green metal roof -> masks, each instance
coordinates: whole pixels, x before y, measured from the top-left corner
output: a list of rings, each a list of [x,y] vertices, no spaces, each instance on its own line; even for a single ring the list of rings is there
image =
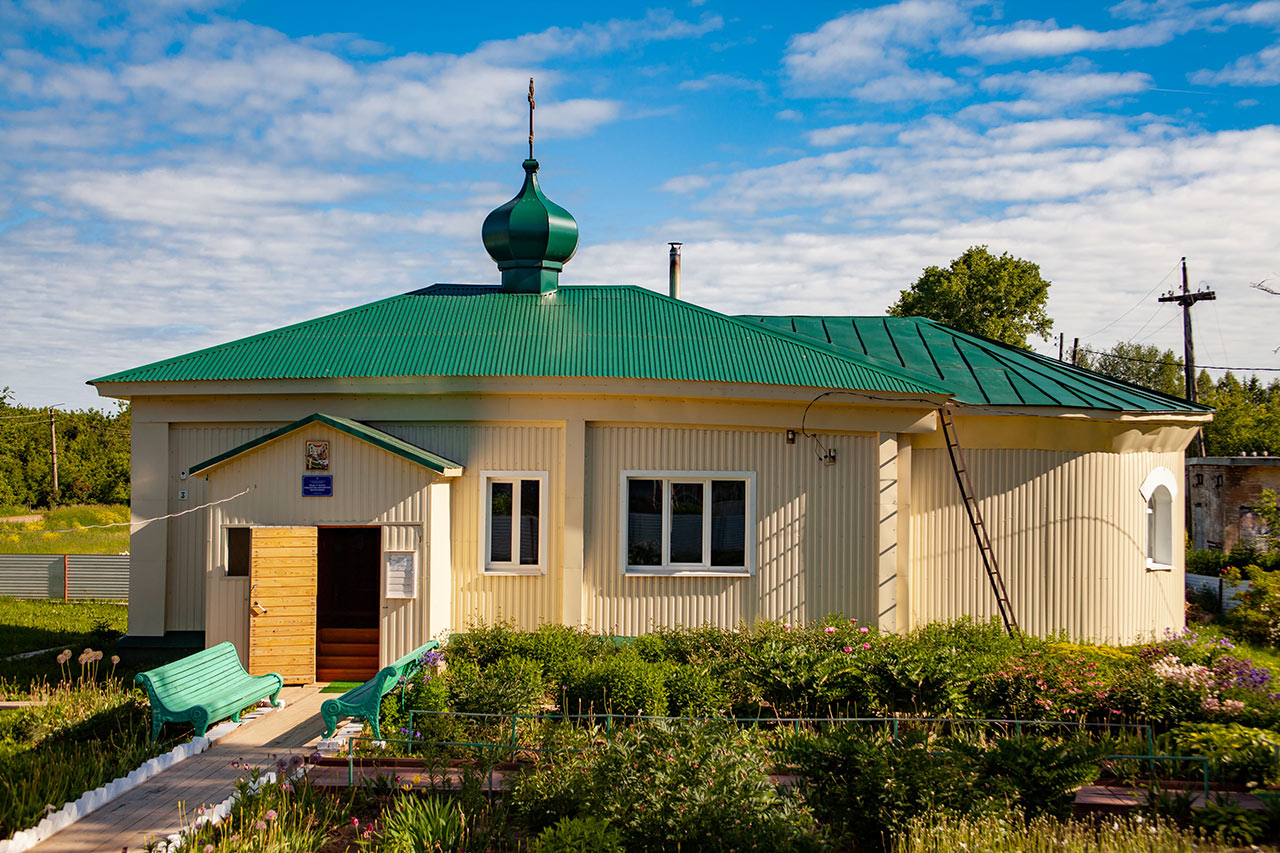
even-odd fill
[[[461,475],[463,468],[461,464],[432,453],[372,427],[350,419],[319,413],[315,413],[272,431],[192,466],[189,470],[190,475],[198,474],[261,446],[316,423],[326,425],[448,477]]]
[[[1059,407],[1116,411],[1205,413],[1213,409],[1076,367],[1045,356],[960,331],[924,318],[829,316],[751,316],[746,318],[771,328],[792,332],[890,367],[907,367],[949,387],[959,403],[978,405]]]
[[[567,286],[545,294],[502,292],[495,286],[437,285],[338,313],[95,379],[90,383],[306,379],[370,377],[589,377],[747,383],[948,396],[946,386],[900,365],[892,365],[770,325],[728,316],[636,286]]]

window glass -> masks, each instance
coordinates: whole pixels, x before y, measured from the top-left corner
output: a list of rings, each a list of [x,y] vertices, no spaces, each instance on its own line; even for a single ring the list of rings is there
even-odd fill
[[[738,480],[728,481],[711,481],[711,566],[745,567],[746,499],[746,482]]]
[[[490,561],[497,563],[509,563],[512,559],[512,525],[513,503],[513,482],[491,481],[490,486]]]
[[[642,566],[659,566],[662,562],[661,540],[663,519],[662,504],[663,481],[655,479],[630,479],[628,484],[627,531],[627,557],[629,565]]]
[[[539,561],[539,543],[540,481],[531,479],[520,480],[520,564],[525,565],[537,565]]]
[[[700,483],[683,483],[677,482],[670,485],[671,504],[670,563],[703,563],[703,499],[704,485]]]
[[[226,529],[227,552],[226,557],[226,576],[241,577],[247,577],[250,573],[251,551],[251,529],[246,527],[232,527]]]
[[[1161,485],[1155,489],[1148,502],[1148,532],[1147,557],[1152,563],[1168,567],[1173,561],[1172,496],[1165,486]]]

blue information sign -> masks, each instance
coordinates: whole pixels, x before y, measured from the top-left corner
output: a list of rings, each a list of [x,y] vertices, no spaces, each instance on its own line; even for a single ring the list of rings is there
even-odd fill
[[[333,497],[333,475],[302,475],[302,497]]]

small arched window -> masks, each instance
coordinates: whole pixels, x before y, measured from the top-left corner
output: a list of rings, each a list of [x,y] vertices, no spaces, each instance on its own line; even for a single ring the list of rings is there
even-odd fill
[[[1146,566],[1148,570],[1165,571],[1173,569],[1174,558],[1173,505],[1178,489],[1177,480],[1169,469],[1160,467],[1151,472],[1139,490],[1146,504]]]

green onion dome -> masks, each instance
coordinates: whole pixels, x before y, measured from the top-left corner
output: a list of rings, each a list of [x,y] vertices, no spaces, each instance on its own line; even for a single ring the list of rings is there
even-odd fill
[[[523,164],[526,175],[521,191],[512,199],[489,213],[482,226],[482,237],[487,252],[495,260],[502,275],[502,287],[505,291],[542,293],[556,289],[562,265],[573,257],[578,244],[578,229],[576,221],[565,209],[550,201],[540,189],[536,175],[539,165],[536,159],[526,159]]]

